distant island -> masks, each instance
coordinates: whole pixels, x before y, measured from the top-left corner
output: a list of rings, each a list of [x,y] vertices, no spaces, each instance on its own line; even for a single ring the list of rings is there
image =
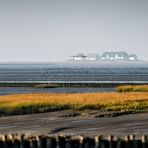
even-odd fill
[[[138,61],[138,58],[136,54],[128,54],[127,52],[123,51],[119,52],[104,52],[100,57],[99,54],[95,53],[87,54],[89,55],[84,55],[83,53],[79,53],[76,55],[70,57],[70,60],[79,61],[84,61],[82,60],[91,61],[101,61],[105,60],[110,61]]]

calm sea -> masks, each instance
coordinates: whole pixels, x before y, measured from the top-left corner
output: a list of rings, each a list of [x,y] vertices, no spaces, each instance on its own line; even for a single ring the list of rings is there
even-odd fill
[[[0,64],[0,82],[5,82],[14,81],[21,82],[19,81],[27,82],[36,81],[34,82],[43,81],[51,81],[55,82],[59,81],[64,82],[87,82],[91,81],[96,82],[100,81],[102,82],[106,81],[110,82],[119,81],[125,82],[126,81],[137,81],[148,82],[148,64],[144,63],[140,64],[122,63],[111,64],[107,63],[91,63],[93,64],[87,63],[84,64],[80,63],[62,63],[58,64]],[[43,93],[55,92],[66,93],[73,93],[94,92],[100,92],[115,91],[114,88],[50,88],[46,89],[24,88],[8,88],[4,87],[6,88],[0,88],[0,95],[14,94],[17,93],[36,93],[34,92]]]
[[[120,64],[120,63],[115,65],[111,64],[106,64],[102,65],[101,63],[97,64],[92,64],[90,65],[86,63],[82,65],[78,64],[75,65],[70,63],[62,64],[1,64],[0,67],[0,81],[73,81],[71,82],[80,81],[131,81],[148,81],[148,64],[124,64]]]

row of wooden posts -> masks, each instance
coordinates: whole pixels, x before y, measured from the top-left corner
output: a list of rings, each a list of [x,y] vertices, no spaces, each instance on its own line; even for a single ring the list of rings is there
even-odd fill
[[[102,136],[88,137],[80,135],[73,135],[71,136],[61,135],[20,135],[8,134],[10,135],[0,135],[0,148],[148,148],[148,136],[146,135],[141,136],[143,137],[136,137],[133,135],[129,135],[122,137],[110,136],[112,135],[106,136]]]

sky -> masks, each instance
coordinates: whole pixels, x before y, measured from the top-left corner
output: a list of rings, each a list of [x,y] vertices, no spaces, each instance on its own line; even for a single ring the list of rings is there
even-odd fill
[[[78,53],[97,53],[100,55],[105,51],[126,51],[130,54],[135,53],[140,59],[148,61],[148,0],[0,0],[0,62],[40,62],[63,61],[68,59],[69,57]]]

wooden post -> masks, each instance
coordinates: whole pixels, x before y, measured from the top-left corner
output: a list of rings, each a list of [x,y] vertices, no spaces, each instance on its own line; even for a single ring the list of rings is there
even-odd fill
[[[87,137],[85,138],[84,139],[84,144],[83,142],[84,148],[94,148],[95,146],[95,139]]]
[[[144,135],[142,137],[142,148],[148,148],[148,136]]]
[[[142,139],[139,139],[134,136],[136,135],[128,135],[123,138],[119,137],[115,137],[111,135],[107,136],[108,137],[98,136],[93,137],[95,138],[80,136],[82,135],[74,136],[68,136],[60,135],[56,136],[42,135],[19,135],[9,134],[7,135],[0,135],[0,148],[148,148],[148,136],[144,135],[143,134]]]
[[[95,136],[95,148],[106,148],[108,145],[108,141],[104,139],[105,138],[101,135],[97,135],[99,136]]]
[[[124,140],[118,137],[116,141],[116,148],[124,148],[125,147],[125,143]]]
[[[125,148],[130,148],[129,145],[129,139],[130,139],[129,135],[126,135],[124,138],[125,144]]]
[[[79,148],[83,148],[84,137],[83,136],[79,136],[79,144],[80,144]]]
[[[99,146],[99,136],[95,136],[95,148],[98,148]]]
[[[40,135],[36,137],[37,143],[38,148],[46,148],[47,144],[47,140],[46,136],[42,135]]]
[[[23,134],[21,135],[20,136],[20,148],[25,148],[24,140],[24,136],[26,135]]]
[[[38,139],[36,135],[35,137],[31,137],[29,141],[30,141],[30,148],[38,148]]]
[[[4,135],[0,135],[0,148],[7,148],[6,141],[6,136]]]
[[[135,135],[130,135],[130,147],[133,148],[138,148],[138,143],[135,137]]]
[[[109,148],[113,148],[117,146],[117,139],[115,142],[115,138],[118,139],[112,135],[109,135],[107,139],[108,139],[109,144]]]
[[[20,139],[21,141],[20,135],[16,135],[18,134],[14,135],[11,135],[12,139],[13,148],[20,148]]]
[[[64,138],[67,138],[65,139],[66,141],[66,147],[64,148],[71,148],[71,141],[69,136]]]
[[[60,147],[61,148],[65,148],[66,144],[65,136],[63,135],[59,135],[58,138],[59,143]]]

